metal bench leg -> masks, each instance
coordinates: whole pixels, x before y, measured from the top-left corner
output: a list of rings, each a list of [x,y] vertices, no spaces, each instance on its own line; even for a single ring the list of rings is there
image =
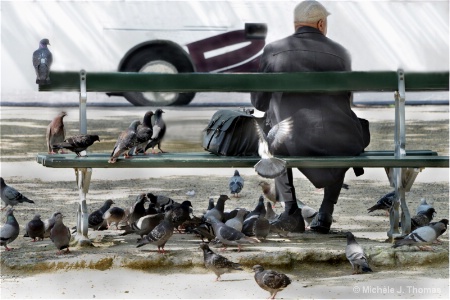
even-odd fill
[[[77,213],[77,233],[76,237],[77,243],[81,246],[91,246],[92,244],[88,237],[88,212],[86,200],[86,196],[88,192],[91,179],[92,172],[92,168],[76,168],[75,171],[76,177],[79,193],[79,203]]]

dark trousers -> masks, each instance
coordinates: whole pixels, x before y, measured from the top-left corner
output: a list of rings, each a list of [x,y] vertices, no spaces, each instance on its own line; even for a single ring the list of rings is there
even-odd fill
[[[293,182],[293,177],[292,168],[287,168],[287,172],[279,177],[275,178],[275,186],[277,199],[281,202],[296,202],[296,195],[295,188]],[[343,182],[344,182],[345,172],[342,172],[342,175],[338,177],[336,181],[324,187],[324,196],[319,212],[327,213],[332,214],[334,210],[334,206],[337,202],[339,197]],[[286,205],[290,207],[292,205]]]

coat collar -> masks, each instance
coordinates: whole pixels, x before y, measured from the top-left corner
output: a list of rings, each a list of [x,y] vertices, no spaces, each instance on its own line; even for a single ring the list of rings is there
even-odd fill
[[[315,33],[322,34],[320,30],[316,28],[307,26],[303,26],[299,28],[298,28],[294,35],[297,35],[307,33]]]

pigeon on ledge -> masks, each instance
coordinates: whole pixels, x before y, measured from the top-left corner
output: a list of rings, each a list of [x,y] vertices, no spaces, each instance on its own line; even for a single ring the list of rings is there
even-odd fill
[[[362,272],[372,272],[372,269],[369,267],[367,259],[362,247],[357,243],[354,236],[350,231],[346,233],[347,242],[346,251],[345,249],[346,256],[352,266],[353,272],[352,274],[359,274]]]

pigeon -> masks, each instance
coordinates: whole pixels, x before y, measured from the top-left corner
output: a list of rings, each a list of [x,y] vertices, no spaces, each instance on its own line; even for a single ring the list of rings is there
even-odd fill
[[[224,246],[225,249],[229,245],[236,245],[238,248],[238,252],[241,252],[241,244],[251,244],[260,242],[257,238],[249,237],[233,228],[226,225],[214,217],[211,216],[207,218],[207,222],[212,225],[217,238]]]
[[[377,203],[373,206],[367,209],[368,211],[368,213],[370,213],[376,210],[383,210],[387,212],[385,213],[388,213],[393,204],[393,203],[395,199],[395,191],[394,191],[385,195],[377,201]]]
[[[264,197],[260,196],[258,203],[253,211],[250,212],[245,218],[243,225],[242,231],[245,235],[249,236],[253,236],[255,235],[255,231],[254,229],[256,220],[257,220],[260,215],[265,216],[266,212],[266,210],[264,204]]]
[[[286,139],[291,133],[293,125],[292,117],[289,117],[272,127],[266,137],[266,135],[255,119],[255,125],[259,140],[258,153],[261,159],[254,167],[257,174],[265,178],[275,178],[285,173],[286,171],[286,163],[284,160],[274,157],[273,153]]]
[[[52,54],[49,50],[47,46],[51,44],[47,38],[41,40],[39,44],[39,48],[33,52],[32,59],[36,75],[36,84],[42,85],[46,85],[51,83],[49,76],[51,64],[53,59]]]
[[[446,228],[445,223],[437,222],[436,224],[428,226],[423,226],[416,229],[402,239],[396,240],[392,247],[395,248],[400,247],[405,245],[412,246],[417,246],[421,250],[433,250],[425,245],[430,244],[435,241],[438,237]]]
[[[224,209],[225,201],[231,199],[226,195],[220,195],[214,208],[207,212],[204,216],[205,219],[209,217],[213,217],[220,221],[224,220]]]
[[[277,219],[279,216],[280,215],[276,214],[272,207],[272,203],[268,201],[266,203],[266,217],[269,222],[271,222]]]
[[[11,243],[18,237],[20,229],[19,225],[13,213],[14,209],[13,208],[9,208],[6,212],[6,221],[4,225],[2,227],[0,231],[0,246],[4,246],[6,251],[8,251],[13,250],[7,246],[7,245]]]
[[[105,219],[104,221],[103,216],[107,210],[109,210],[112,204],[114,204],[113,200],[110,199],[105,201],[101,208],[98,209],[91,213],[88,217],[88,227],[94,229],[94,230],[98,230],[104,225]]]
[[[215,253],[209,248],[208,244],[204,243],[200,243],[200,247],[203,251],[204,257],[204,263],[206,268],[214,272],[216,276],[216,281],[220,280],[221,275],[228,273],[234,270],[243,270],[239,264],[233,262],[221,255]]]
[[[175,227],[172,221],[172,211],[168,210],[165,214],[164,220],[160,223],[149,233],[140,240],[137,247],[141,247],[149,243],[158,246],[158,253],[165,254],[165,248],[164,250],[165,245],[172,235]]]
[[[193,232],[201,237],[202,241],[203,242],[205,238],[210,242],[216,238],[214,230],[212,225],[208,223],[202,223],[196,227],[192,229],[192,233]]]
[[[23,195],[14,188],[10,186],[7,185],[4,180],[3,177],[0,177],[1,200],[5,203],[5,207],[1,210],[5,210],[8,205],[12,207],[11,208],[20,203],[26,202],[35,204],[34,203],[34,202]]]
[[[65,254],[70,252],[69,248],[69,244],[71,237],[70,229],[66,226],[64,225],[63,220],[63,216],[62,214],[58,214],[55,218],[55,223],[53,227],[50,232],[50,239],[51,239],[58,250],[58,254],[63,254],[62,250],[66,248]]]
[[[258,200],[258,202],[253,211],[252,211],[245,217],[248,218],[252,216],[257,215],[257,216],[261,215],[265,216],[266,212],[265,206],[264,203],[264,197],[262,196],[260,196]]]
[[[162,195],[155,195],[152,193],[147,193],[147,197],[151,203],[155,203],[156,207],[157,208],[161,208],[162,211],[164,211],[164,207],[167,206],[171,205],[176,202],[175,201],[169,197]]]
[[[157,109],[154,114],[155,116],[155,120],[153,126],[153,133],[151,139],[145,148],[144,153],[147,149],[152,148],[152,153],[154,153],[153,149],[157,145],[160,152],[161,153],[166,153],[160,147],[162,139],[164,138],[166,130],[166,125],[162,117],[162,113],[164,113],[165,112],[161,109]]]
[[[103,218],[107,223],[107,228],[109,229],[112,223],[115,223],[116,227],[116,229],[118,229],[118,225],[121,220],[125,217],[125,212],[122,208],[116,207],[111,207],[103,214]]]
[[[345,252],[347,258],[352,265],[353,273],[351,274],[359,274],[363,272],[372,272],[372,270],[369,266],[366,255],[364,253],[363,249],[356,241],[354,236],[351,232],[347,232],[346,235],[347,240],[347,244]]]
[[[254,226],[253,231],[256,238],[260,240],[265,240],[270,232],[271,227],[270,223],[264,216],[260,215],[259,215],[254,224]]]
[[[254,265],[252,269],[255,273],[254,277],[257,284],[263,289],[270,293],[270,299],[275,299],[276,294],[286,288],[291,282],[290,278],[286,275],[273,270],[266,270],[260,265]]]
[[[418,214],[412,217],[411,220],[411,231],[413,231],[418,228],[429,224],[432,220],[435,213],[435,210],[432,206],[425,211],[422,211]]]
[[[239,197],[239,194],[242,190],[244,186],[244,180],[240,175],[238,170],[235,170],[234,175],[230,178],[229,182],[229,186],[231,194],[235,197]]]
[[[139,153],[143,153],[145,156],[145,148],[150,141],[153,134],[152,124],[151,120],[153,115],[153,111],[147,111],[144,116],[142,123],[142,124],[137,127],[136,138],[137,136],[137,145],[130,150],[129,155],[134,155]]]
[[[291,209],[287,212],[283,212],[275,221],[270,222],[271,226],[271,232],[277,233],[280,237],[287,237],[289,232],[294,232],[294,230],[300,232],[304,232],[304,228],[305,224],[301,224],[300,220],[302,219],[302,210],[295,205],[292,205]]]
[[[427,225],[428,226],[432,226],[436,224],[436,223],[440,223],[444,224],[444,228],[438,235],[438,237],[444,234],[447,229],[449,222],[449,220],[447,219],[441,219],[440,221],[436,222],[432,222]],[[439,239],[436,239],[436,242],[439,243],[440,243]]]
[[[206,211],[204,212],[206,213],[215,207],[214,199],[213,198],[209,198],[208,202],[208,206]]]
[[[298,203],[301,201],[298,201],[297,204],[300,209],[301,207],[302,215],[302,216],[306,224],[306,227],[310,228],[309,227],[311,223],[314,218],[318,213],[318,211],[307,205],[303,203]]]
[[[137,221],[142,217],[146,215],[146,210],[144,206],[145,202],[149,201],[146,194],[142,193],[143,194],[138,195],[135,202],[131,208],[130,209],[130,213],[128,219],[128,223],[130,224]]]
[[[54,212],[50,218],[45,220],[44,221],[44,227],[45,231],[44,232],[44,238],[49,238],[50,236],[50,232],[54,225],[56,220],[56,215],[62,214],[59,212]]]
[[[141,123],[139,120],[134,120],[127,129],[120,134],[116,142],[113,150],[107,163],[115,163],[120,155],[124,154],[125,158],[129,158],[128,151],[136,145],[137,139],[136,131],[137,133],[137,128]]]
[[[99,141],[100,143],[100,139],[98,135],[76,135],[66,139],[62,142],[55,144],[51,145],[53,150],[62,149],[67,149],[73,152],[75,152],[78,157],[82,156],[81,155],[80,152],[85,151],[89,146],[93,145],[95,141]]]
[[[278,202],[276,198],[275,190],[274,186],[272,186],[266,181],[260,181],[258,185],[260,186],[265,197],[269,200],[274,204],[274,208]]]
[[[50,123],[47,127],[46,132],[46,139],[48,151],[49,154],[54,154],[58,153],[53,150],[52,145],[64,142],[65,138],[65,130],[63,120],[64,117],[67,116],[67,113],[63,111],[58,114]],[[64,153],[63,150],[62,153]]]
[[[429,204],[427,202],[425,198],[422,198],[420,202],[418,207],[416,209],[416,215],[420,213],[420,212],[424,212],[428,210],[430,208],[432,208],[433,207]]]
[[[238,209],[237,215],[233,218],[230,219],[225,222],[225,226],[226,225],[235,229],[238,231],[242,232],[243,223],[244,221],[244,217],[247,211],[244,209]]]
[[[191,219],[190,217],[192,205],[191,201],[187,200],[186,200],[181,203],[182,204],[175,203],[170,206],[165,208],[166,210],[171,209],[172,209],[172,220],[174,224],[175,228],[177,228],[182,225],[185,221],[187,221]]]
[[[45,239],[44,238],[45,229],[45,225],[43,221],[41,220],[41,216],[37,213],[32,220],[27,223],[25,228],[27,233],[27,236],[33,239],[32,242],[35,242],[37,238],[41,240]]]
[[[163,219],[164,221],[165,213],[156,213],[158,214],[153,214],[144,216],[129,225],[127,225],[123,228],[120,229],[125,230],[125,232],[121,234],[121,236],[128,235],[126,234],[134,233],[140,235],[141,239],[146,235],[152,231]]]

